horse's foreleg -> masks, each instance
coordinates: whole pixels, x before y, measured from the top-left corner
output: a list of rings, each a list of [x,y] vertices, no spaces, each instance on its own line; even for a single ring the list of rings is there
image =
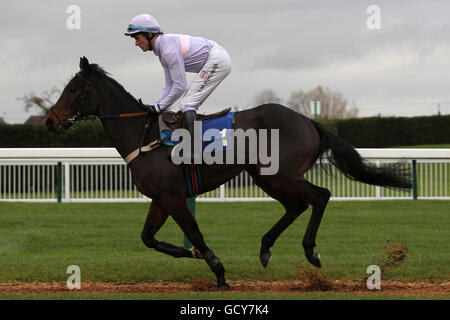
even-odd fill
[[[202,258],[193,250],[186,250],[185,248],[156,240],[154,236],[156,233],[165,222],[169,214],[164,210],[159,202],[154,200],[151,204],[144,227],[141,236],[142,240],[147,247],[152,248],[159,252],[167,254],[177,258],[181,257],[198,258]]]
[[[224,277],[225,270],[220,260],[211,249],[208,248],[199,229],[194,217],[187,207],[186,199],[172,196],[167,196],[162,199],[162,204],[164,207],[171,215],[180,227],[188,239],[196,249],[198,249],[210,268],[214,273],[216,275],[218,288],[220,290],[227,290],[229,287],[225,280],[225,275]]]

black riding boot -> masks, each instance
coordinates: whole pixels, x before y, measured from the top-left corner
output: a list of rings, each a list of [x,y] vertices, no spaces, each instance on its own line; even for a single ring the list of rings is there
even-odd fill
[[[191,151],[190,164],[194,164],[195,157],[194,150],[194,146],[195,142],[194,137],[194,131],[195,129],[194,122],[196,119],[196,111],[192,110],[188,110],[183,113],[184,124],[186,129],[187,131],[188,129],[191,139],[190,145],[191,149]]]

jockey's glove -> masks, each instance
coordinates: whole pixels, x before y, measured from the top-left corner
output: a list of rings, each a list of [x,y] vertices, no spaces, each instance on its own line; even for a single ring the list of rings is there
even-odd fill
[[[151,105],[145,105],[147,106],[149,110],[147,111],[151,114],[158,114],[159,112],[159,108],[155,107],[157,106]]]

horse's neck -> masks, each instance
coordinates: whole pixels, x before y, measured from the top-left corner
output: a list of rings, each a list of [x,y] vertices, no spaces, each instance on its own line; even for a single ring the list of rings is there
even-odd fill
[[[101,121],[112,143],[122,157],[124,158],[139,147],[141,136],[148,117],[134,117],[132,118],[104,119]],[[142,112],[144,110],[134,101],[133,101],[122,92],[118,90],[115,90],[109,86],[104,86],[108,88],[104,90],[105,94],[103,100],[106,103],[102,103],[100,107],[100,115],[106,115]]]

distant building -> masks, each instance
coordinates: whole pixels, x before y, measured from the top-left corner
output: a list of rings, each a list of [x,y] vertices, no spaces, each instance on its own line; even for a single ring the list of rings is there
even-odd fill
[[[36,125],[43,124],[44,118],[45,120],[45,115],[33,115],[35,116],[30,116],[25,122],[25,124],[31,124]]]
[[[5,123],[4,119],[2,118],[4,117],[0,117],[0,124]]]

